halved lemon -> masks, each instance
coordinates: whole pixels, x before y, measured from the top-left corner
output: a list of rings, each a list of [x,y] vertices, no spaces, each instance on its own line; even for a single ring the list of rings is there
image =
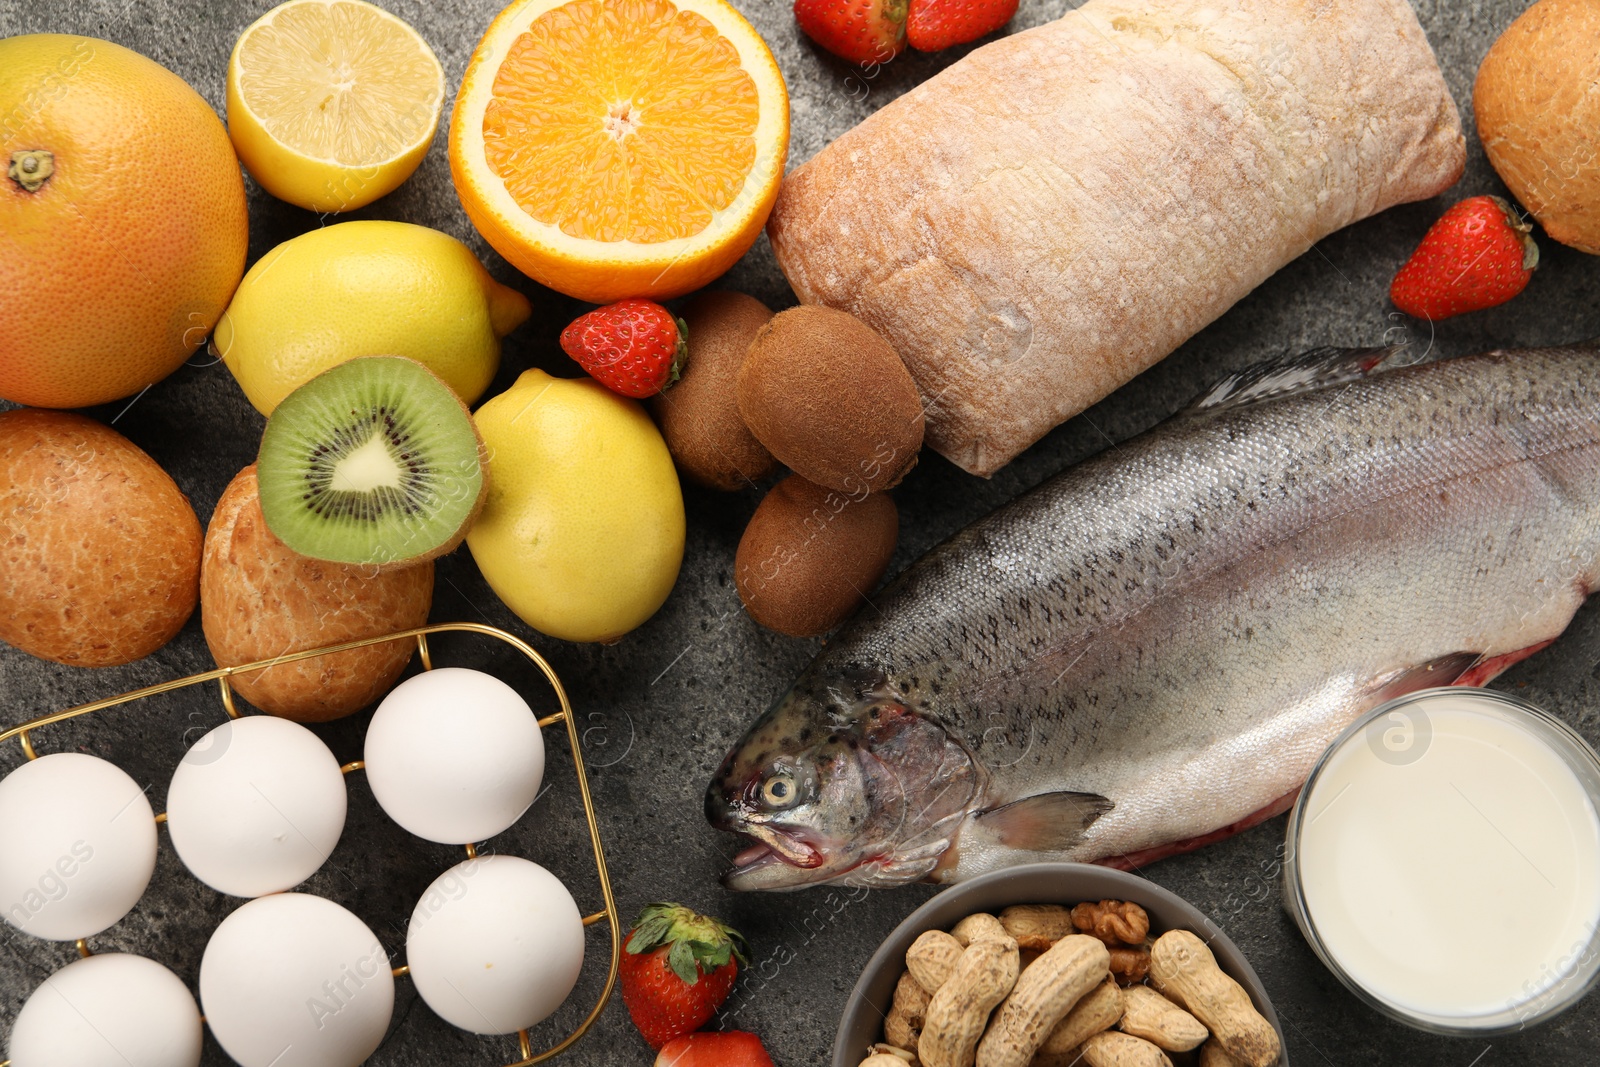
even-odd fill
[[[253,177],[273,196],[314,211],[333,212],[359,208],[398,187],[417,168],[432,141],[444,103],[444,70],[430,47],[412,27],[392,14],[361,0],[290,0],[269,11],[241,34],[230,59],[227,84],[227,120],[234,147]]]
[[[476,49],[457,96],[450,132],[450,162],[458,196],[477,229],[508,261],[545,286],[597,304],[629,297],[667,298],[694,290],[726,271],[757,239],[776,198],[789,143],[789,109],[786,88],[769,48],[749,23],[724,0],[518,0],[497,17]]]

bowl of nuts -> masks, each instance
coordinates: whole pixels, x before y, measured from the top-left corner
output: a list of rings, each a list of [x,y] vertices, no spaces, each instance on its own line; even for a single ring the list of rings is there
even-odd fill
[[[1042,863],[1001,870],[959,884],[934,897],[903,921],[870,959],[848,1000],[834,1045],[832,1067],[1154,1067],[1196,1063],[1203,1067],[1288,1067],[1278,1019],[1255,972],[1232,941],[1198,909],[1155,883],[1125,872],[1090,864]]]

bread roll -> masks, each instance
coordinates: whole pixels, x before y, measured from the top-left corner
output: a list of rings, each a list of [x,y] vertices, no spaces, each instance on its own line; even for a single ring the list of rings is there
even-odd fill
[[[1553,239],[1593,255],[1600,252],[1600,124],[1600,0],[1541,0],[1519,16],[1492,46],[1478,69],[1473,96],[1478,133],[1491,163],[1517,200],[1530,211]]]
[[[969,472],[988,476],[1056,425],[1103,397],[1166,355],[1276,271],[1332,231],[1398,203],[1433,196],[1457,180],[1465,163],[1459,116],[1416,16],[1402,0],[1090,0],[1058,21],[988,44],[883,108],[786,177],[769,229],[779,263],[801,300],[850,310],[889,339],[909,366],[928,407],[928,442]]]

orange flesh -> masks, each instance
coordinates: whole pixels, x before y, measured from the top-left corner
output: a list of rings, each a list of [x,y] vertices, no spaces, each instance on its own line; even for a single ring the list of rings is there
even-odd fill
[[[512,44],[496,77],[482,125],[487,163],[516,202],[533,218],[579,239],[650,243],[690,237],[700,232],[737,197],[755,161],[759,105],[756,84],[742,68],[736,49],[703,17],[664,0],[574,0],[539,17]]]

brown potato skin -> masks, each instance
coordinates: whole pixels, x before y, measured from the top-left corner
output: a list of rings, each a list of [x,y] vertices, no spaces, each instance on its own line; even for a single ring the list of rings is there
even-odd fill
[[[201,537],[199,521],[186,496],[152,458],[115,430],[80,415],[54,411],[20,409],[0,413],[0,639],[37,657],[72,666],[101,667],[129,663],[160,649],[182,629],[198,598]]]
[[[756,298],[733,291],[714,291],[701,294],[687,305],[682,316],[687,328],[688,355],[680,380],[649,400],[651,411],[678,466],[690,480],[713,489],[736,491],[764,479],[776,468],[776,460],[748,429],[739,413],[735,393],[738,374],[755,334],[773,317],[773,312]]]
[[[286,654],[416,627],[427,622],[435,577],[431,561],[400,569],[367,568],[315,560],[295,554],[268,529],[260,507],[254,464],[235,477],[220,498],[206,534],[201,579],[202,627],[218,666],[234,666]],[[416,647],[413,641],[392,642],[275,666],[231,677],[233,689],[262,711],[302,722],[321,722],[348,715],[378,700],[402,673]]]
[[[1479,68],[1472,96],[1478,132],[1492,165],[1518,201],[1534,215],[1551,238],[1591,254],[1600,254],[1600,177],[1594,132],[1600,125],[1600,97],[1593,89],[1600,76],[1600,5],[1590,0],[1539,0],[1518,17],[1494,43]]]
[[[742,537],[736,555],[735,584],[750,616],[762,625],[790,636],[809,637],[829,632],[858,608],[884,575],[898,537],[898,512],[891,498],[880,493],[853,497],[791,475],[773,487],[757,508]]]
[[[736,393],[739,412],[752,433],[779,461],[814,483],[853,495],[884,490],[897,484],[915,464],[924,437],[924,412],[916,385],[898,354],[884,338],[854,316],[832,308],[804,305],[778,313],[756,334],[739,374]]]

